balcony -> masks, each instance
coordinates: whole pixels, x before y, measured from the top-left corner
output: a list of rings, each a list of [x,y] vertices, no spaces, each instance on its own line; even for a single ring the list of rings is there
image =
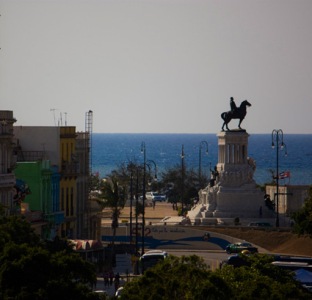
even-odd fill
[[[77,162],[68,162],[64,161],[62,162],[61,171],[61,175],[64,177],[77,177],[78,175],[79,170],[79,166]]]
[[[17,162],[30,162],[41,161],[45,158],[46,154],[45,151],[16,151],[16,158]]]

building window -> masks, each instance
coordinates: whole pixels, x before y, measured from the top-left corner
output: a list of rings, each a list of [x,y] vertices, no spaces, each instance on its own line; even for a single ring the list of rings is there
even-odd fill
[[[69,214],[69,191],[67,187],[66,189],[66,216],[70,215]]]
[[[70,211],[72,217],[74,214],[74,190],[75,189],[71,188],[70,201]]]
[[[61,210],[64,211],[64,188],[62,188],[61,191]]]

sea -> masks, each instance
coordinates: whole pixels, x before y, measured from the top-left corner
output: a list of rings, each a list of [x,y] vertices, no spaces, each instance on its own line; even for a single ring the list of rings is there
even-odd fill
[[[116,134],[102,133],[92,133],[92,149],[91,153],[92,161],[92,173],[98,173],[103,178],[109,176],[112,171],[117,169],[120,165],[132,162],[139,164],[143,164],[144,159],[141,146],[145,147],[146,159],[155,162],[157,169],[157,175],[160,179],[163,172],[171,168],[181,166],[182,162],[182,150],[184,155],[183,162],[186,168],[191,169],[198,173],[200,163],[201,165],[201,173],[209,177],[210,175],[210,169],[216,165],[218,160],[218,140],[216,134],[130,134],[120,133]],[[280,180],[280,184],[303,185],[312,185],[312,134],[283,134],[283,140],[286,146],[282,149],[278,148],[278,155],[276,148],[272,149],[272,134],[250,134],[248,144],[248,156],[254,159],[256,163],[256,170],[254,174],[254,179],[257,184],[262,185],[266,183],[272,182],[272,172],[276,173],[278,156],[278,163],[279,173],[289,171],[290,177]],[[276,144],[276,139],[273,140]]]

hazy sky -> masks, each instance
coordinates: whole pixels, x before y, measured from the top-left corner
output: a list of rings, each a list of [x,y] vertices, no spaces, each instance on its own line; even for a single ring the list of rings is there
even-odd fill
[[[152,133],[218,133],[222,127],[221,113],[230,109],[229,100],[232,95],[238,106],[245,98],[252,104],[242,125],[250,133],[271,133],[273,129],[283,129],[284,133],[312,133],[312,0],[117,0],[0,0],[0,110],[13,110],[18,125],[51,126],[61,123],[76,126],[79,131],[85,130],[85,112],[93,110],[93,132]],[[237,119],[229,124],[230,128],[237,128]]]

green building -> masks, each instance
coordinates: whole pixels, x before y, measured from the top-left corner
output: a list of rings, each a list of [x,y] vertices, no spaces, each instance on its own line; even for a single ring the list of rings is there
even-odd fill
[[[39,161],[23,162],[17,162],[17,166],[14,171],[16,178],[16,193],[15,198],[17,203],[20,207],[21,213],[25,215],[35,228],[38,233],[44,238],[53,238],[58,234],[59,227],[64,220],[64,212],[59,210],[59,199],[60,177],[57,171],[57,168],[50,167],[50,161],[46,160],[37,160]]]

